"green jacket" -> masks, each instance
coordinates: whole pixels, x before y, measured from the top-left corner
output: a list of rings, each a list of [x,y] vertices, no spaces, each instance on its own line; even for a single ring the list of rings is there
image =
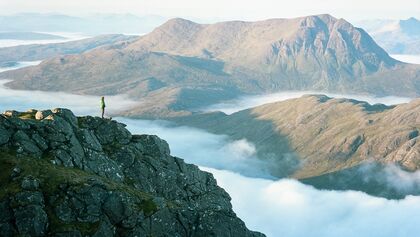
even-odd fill
[[[101,99],[101,107],[102,109],[106,107],[104,99]]]

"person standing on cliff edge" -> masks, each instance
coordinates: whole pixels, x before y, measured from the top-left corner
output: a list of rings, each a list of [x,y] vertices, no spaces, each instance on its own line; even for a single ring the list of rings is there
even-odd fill
[[[102,117],[101,115],[102,119],[104,118],[105,108],[106,107],[105,103],[104,96],[102,96],[101,99],[100,103],[102,115]]]

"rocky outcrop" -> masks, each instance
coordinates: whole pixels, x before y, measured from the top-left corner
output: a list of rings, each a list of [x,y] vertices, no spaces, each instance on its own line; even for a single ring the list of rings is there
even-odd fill
[[[0,176],[0,236],[172,236],[265,236],[260,233],[249,231],[241,220],[233,213],[229,195],[219,187],[211,174],[200,170],[196,166],[185,163],[182,159],[171,156],[168,144],[156,136],[150,135],[132,135],[122,123],[96,117],[75,117],[71,111],[66,109],[53,109],[55,110],[22,112],[9,111],[0,116],[0,165],[2,169]]]

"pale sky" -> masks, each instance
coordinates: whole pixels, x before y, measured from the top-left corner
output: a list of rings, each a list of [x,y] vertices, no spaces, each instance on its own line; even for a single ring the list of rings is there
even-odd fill
[[[94,13],[130,13],[138,15],[144,15],[148,14],[159,15],[169,17],[178,17],[212,19],[226,19],[253,20],[271,18],[293,17],[300,16],[324,13],[328,13],[340,18],[345,18],[349,20],[374,19],[403,19],[414,16],[420,19],[420,0],[205,0],[207,1],[199,0],[0,0],[0,14],[12,14],[21,12],[56,13],[61,13],[73,15],[84,15]]]

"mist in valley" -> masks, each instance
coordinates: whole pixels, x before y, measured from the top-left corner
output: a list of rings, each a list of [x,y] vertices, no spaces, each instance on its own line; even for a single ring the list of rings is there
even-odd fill
[[[420,55],[414,55],[394,54],[389,56],[393,57],[393,58],[403,62],[415,64],[420,64]]]
[[[50,34],[56,36],[62,37],[62,39],[35,39],[37,40],[31,39],[24,40],[8,39],[0,39],[0,48],[3,47],[9,47],[22,45],[43,44],[47,44],[60,43],[78,40],[85,39],[91,37],[91,36],[85,34],[74,32],[41,32],[43,33]]]
[[[348,237],[352,236],[369,237],[375,236],[379,237],[414,236],[420,231],[418,224],[420,205],[420,196],[408,196],[404,199],[398,201],[370,196],[362,192],[348,191],[335,191],[319,190],[294,180],[284,179],[276,181],[248,178],[232,172],[210,169],[203,169],[213,173],[218,182],[232,197],[232,204],[235,211],[245,222],[249,228],[263,232],[268,236],[280,236],[297,237],[310,236],[317,237],[321,236],[328,237],[333,237],[337,236]]]
[[[245,222],[250,229],[261,231],[269,236],[362,236],[412,236],[420,231],[417,221],[420,216],[420,197],[409,196],[401,200],[391,200],[370,196],[362,192],[348,191],[337,191],[319,190],[291,179],[282,179],[278,180],[266,174],[267,168],[274,164],[258,160],[255,145],[244,139],[238,140],[231,140],[227,136],[212,134],[202,130],[188,127],[178,127],[168,122],[162,121],[149,121],[124,118],[115,118],[119,121],[125,123],[130,131],[137,134],[155,134],[168,141],[173,155],[183,158],[186,162],[198,165],[203,170],[213,173],[219,185],[225,189],[231,196],[234,210]],[[73,110],[80,115],[99,115],[99,98],[94,96],[73,95],[62,93],[23,91],[9,90],[3,84],[0,88],[0,110],[10,109],[23,110],[31,108],[44,109],[56,107],[65,107]],[[388,182],[405,189],[418,187],[420,182],[420,173],[411,173],[403,171],[395,167],[389,167],[389,173],[383,177]],[[129,107],[133,102],[121,96],[108,97],[108,109],[112,110],[116,108]],[[395,101],[386,101],[390,103],[400,103],[402,99],[397,97]],[[242,109],[236,106],[235,110]]]
[[[1,65],[0,66],[0,72],[4,72],[6,71],[13,70],[29,66],[35,66],[41,63],[41,61],[21,61],[19,62],[10,62],[4,63]],[[1,85],[2,85],[7,82],[3,81],[0,81]]]
[[[280,178],[270,175],[270,171],[282,165],[277,155],[264,159],[258,146],[245,138],[232,138],[227,135],[219,134],[162,120],[145,120],[114,116],[113,120],[126,124],[126,128],[133,134],[154,134],[167,141],[172,155],[183,159],[188,163],[197,165],[201,170],[212,173],[218,184],[230,195],[234,212],[252,230],[261,232],[270,237],[407,237],[416,236],[420,234],[420,171],[409,172],[395,165],[382,165],[368,161],[353,170],[344,172],[337,176],[326,177],[338,186],[348,182],[371,185],[404,194],[401,199],[388,199],[353,190],[346,187],[342,190],[329,190],[315,187],[290,178]],[[223,2],[223,10],[213,3],[183,2],[152,3],[135,9],[136,3],[116,4],[102,2],[98,4],[76,1],[62,6],[69,6],[68,12],[84,13],[96,8],[97,13],[76,17],[58,14],[30,13],[16,14],[12,11],[3,16],[3,32],[37,32],[63,37],[54,39],[0,39],[0,48],[22,45],[59,43],[88,38],[102,34],[127,32],[133,35],[140,35],[151,31],[172,16],[180,16],[204,22],[213,22],[215,18],[245,20],[274,18],[328,12],[341,18],[373,16],[378,17],[386,13],[392,18],[415,12],[414,2],[392,5],[378,1],[360,4],[348,1],[336,4],[315,2],[275,3],[286,7],[273,7],[274,2],[256,3],[252,1]],[[68,108],[79,116],[101,116],[100,96],[78,95],[61,92],[14,90],[7,87],[8,80],[0,80],[0,113],[7,110],[25,111],[32,109]],[[346,98],[364,101],[373,104],[395,105],[409,102],[416,98],[391,96],[381,97],[370,95],[342,94],[317,91],[282,91],[276,93],[261,95],[249,95],[199,108],[196,113],[220,111],[229,114],[269,103],[298,98],[308,94],[322,94],[335,98]],[[105,95],[106,117],[111,117],[134,106],[141,107],[142,101],[134,101],[127,95]],[[0,72],[38,65],[42,61],[30,61],[12,62],[4,61],[0,66]],[[395,55],[389,55],[400,62],[420,64],[420,55]],[[49,4],[27,4],[18,5],[19,12],[35,6],[35,11]],[[51,6],[46,10],[56,12],[55,7],[61,5],[48,1]],[[203,46],[206,57],[215,59]],[[257,55],[259,48],[252,45],[251,50]],[[178,70],[173,70],[171,77],[178,77]],[[145,15],[125,14],[126,10]],[[415,191],[419,196],[404,195]],[[71,78],[78,74],[69,70]],[[114,10],[117,14],[106,14]],[[154,11],[165,13],[154,15]],[[235,32],[230,28],[224,32]],[[305,5],[309,10],[300,9]],[[193,35],[189,32],[184,37]]]
[[[347,94],[342,94],[325,92],[317,91],[281,91],[281,92],[269,94],[261,95],[257,95],[243,96],[239,98],[228,101],[223,102],[201,108],[199,111],[207,112],[216,111],[221,111],[227,114],[231,114],[237,112],[241,110],[247,109],[269,103],[291,99],[298,98],[304,95],[313,94],[323,94],[333,98],[346,98],[353,99],[361,101],[365,101],[371,104],[375,104],[379,103],[387,105],[393,105],[405,103],[409,102],[414,98],[404,97],[390,96],[380,97],[369,95]],[[420,64],[420,55],[390,55],[394,58],[398,60],[403,62],[408,63]]]
[[[8,81],[6,80],[0,80],[0,111],[10,110],[25,111],[34,108],[39,110],[46,109],[50,109],[60,107],[71,109],[76,115],[87,115],[100,116],[99,101],[100,97],[94,96],[76,95],[67,93],[59,92],[29,91],[8,89],[5,85]],[[115,96],[107,96],[107,103],[108,107],[107,111],[110,113],[115,113],[123,109],[126,109],[138,103],[127,98],[127,96],[121,95]]]

